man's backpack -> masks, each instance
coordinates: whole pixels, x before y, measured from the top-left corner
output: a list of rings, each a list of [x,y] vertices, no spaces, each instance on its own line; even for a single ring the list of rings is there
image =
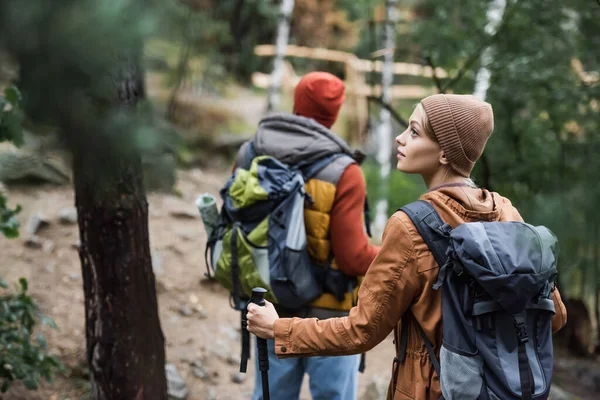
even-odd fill
[[[333,293],[340,300],[357,285],[356,278],[343,276],[328,265],[317,265],[308,254],[304,217],[304,204],[313,200],[305,191],[305,183],[339,157],[351,157],[342,153],[329,154],[317,160],[291,165],[284,164],[272,156],[257,156],[249,142],[246,155],[249,165],[238,166],[220,193],[223,203],[216,227],[209,238],[205,252],[208,274],[231,292],[232,307],[241,311],[242,339],[242,351],[240,371],[245,372],[249,356],[249,338],[246,328],[246,306],[252,294],[252,288],[261,287],[267,290],[264,298],[288,310],[301,309],[325,292]]]
[[[426,201],[418,201],[401,208],[410,218],[428,246],[441,268],[434,289],[442,289],[443,340],[438,361],[432,345],[418,325],[430,358],[439,377],[444,399],[483,399],[498,400],[521,399],[547,399],[550,389],[553,366],[552,317],[555,312],[552,296],[557,270],[558,243],[553,233],[543,226],[536,227],[520,222],[478,222],[464,223],[453,229],[442,221],[433,207]],[[407,313],[402,322],[400,362],[406,356],[407,321],[411,316]]]
[[[336,158],[337,154],[328,156],[309,164],[289,166],[270,156],[253,157],[249,169],[238,168],[220,192],[223,204],[217,225],[208,241],[207,250],[211,252],[207,263],[209,274],[231,292],[234,309],[243,310],[252,293],[253,286],[267,288],[266,299],[287,309],[299,309],[323,294],[323,285],[318,279],[316,266],[308,254],[304,217],[304,203],[312,200],[305,191],[304,184]]]

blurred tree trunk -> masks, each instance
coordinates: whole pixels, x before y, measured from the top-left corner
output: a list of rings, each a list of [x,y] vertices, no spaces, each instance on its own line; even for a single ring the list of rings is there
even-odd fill
[[[276,52],[271,77],[271,81],[268,93],[267,112],[270,112],[276,110],[280,102],[280,89],[283,72],[285,53],[288,45],[291,18],[294,7],[294,0],[282,0],[280,8],[280,12],[276,42]]]
[[[595,234],[594,237],[594,251],[592,264],[594,268],[594,311],[596,323],[596,340],[595,353],[600,355],[600,227],[596,224],[594,227]]]
[[[79,131],[73,122],[69,128],[75,130],[67,133],[73,153],[74,182],[81,243],[80,251],[85,299],[87,357],[89,365],[93,400],[116,400],[167,399],[164,340],[159,319],[154,276],[149,245],[148,220],[148,206],[142,182],[141,160],[139,154],[102,135]],[[142,74],[137,60],[124,59],[119,66],[120,70],[113,79],[119,106],[127,111],[133,111],[138,101],[144,97]]]
[[[380,173],[381,187],[380,197],[376,204],[376,213],[374,223],[374,236],[381,239],[388,217],[388,197],[389,177],[392,167],[390,157],[393,152],[393,136],[390,111],[386,108],[382,108],[380,114],[380,120],[376,130],[378,147],[376,158],[380,166]],[[386,0],[385,5],[385,22],[384,41],[385,51],[382,75],[382,89],[381,98],[384,103],[391,106],[391,91],[394,77],[393,66],[395,58],[396,44],[396,25],[398,18],[398,0]]]

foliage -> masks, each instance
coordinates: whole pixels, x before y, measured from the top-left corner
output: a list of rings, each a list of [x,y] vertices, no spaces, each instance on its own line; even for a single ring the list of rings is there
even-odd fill
[[[21,100],[21,93],[14,85],[6,88],[4,91],[3,95],[0,95],[0,142],[5,141],[10,141],[19,146],[23,144],[23,138],[21,126],[23,116],[19,104]]]
[[[27,389],[36,390],[41,379],[51,382],[56,371],[61,371],[65,369],[58,359],[47,354],[47,344],[43,335],[35,332],[38,321],[55,328],[54,322],[48,317],[41,313],[38,306],[28,294],[28,284],[26,278],[20,278],[18,293],[11,293],[0,296],[0,378],[1,382],[0,391],[5,393],[15,381],[22,381]],[[18,144],[22,143],[21,114],[19,106],[21,95],[18,89],[13,85],[4,90],[4,96],[0,96],[0,142],[10,140]],[[0,192],[0,231],[6,238],[14,238],[19,236],[19,225],[16,215],[20,210],[20,205],[13,209],[9,208],[5,198]],[[7,289],[7,283],[0,277],[0,288]]]
[[[388,209],[391,213],[403,206],[419,198],[420,195],[424,193],[426,189],[422,179],[418,176],[403,174],[393,171],[388,178]],[[367,191],[371,210],[371,217],[374,218],[374,210],[375,200],[382,198],[382,187],[378,164],[369,158],[363,163],[362,167],[367,185]]]
[[[0,296],[0,378],[2,382],[1,391],[6,392],[14,381],[22,381],[28,390],[37,390],[39,384],[42,379],[52,383],[55,372],[64,370],[63,366],[58,359],[47,354],[47,344],[43,334],[35,334],[36,326],[38,321],[45,325],[55,328],[54,322],[49,318],[41,313],[37,305],[27,292],[28,288],[27,280],[20,278],[20,287],[17,293]],[[6,283],[0,279],[0,287],[7,288]]]
[[[3,96],[0,96],[0,142],[10,141],[17,145],[21,145],[23,141],[21,126],[22,116],[19,106],[21,95],[18,89],[14,86],[9,86],[4,91]],[[19,205],[14,209],[9,208],[7,204],[6,199],[0,191],[0,232],[8,238],[14,238],[19,236],[18,230],[19,224],[16,215],[21,209]]]
[[[595,155],[600,139],[597,114],[600,109],[600,86],[597,75],[600,65],[600,54],[596,51],[600,42],[600,30],[595,22],[600,15],[598,3],[582,0],[569,2],[507,1],[507,9],[497,34],[493,36],[485,33],[487,2],[472,0],[462,1],[459,8],[456,3],[442,0],[423,0],[417,7],[418,21],[413,25],[410,39],[418,44],[423,55],[430,57],[435,65],[446,69],[453,77],[464,71],[462,78],[453,81],[449,90],[460,94],[473,92],[475,74],[480,65],[480,51],[491,45],[493,60],[488,67],[491,73],[491,85],[486,98],[494,107],[495,130],[486,148],[485,157],[477,164],[474,174],[478,182],[509,197],[528,221],[549,226],[558,235],[561,245],[561,280],[570,288],[577,288],[569,278],[576,269],[585,269],[587,290],[598,291],[599,268],[594,249],[600,247],[599,215],[595,210],[598,191],[595,181],[600,171],[600,163]]]
[[[15,238],[19,236],[19,223],[16,218],[16,214],[20,212],[21,209],[19,205],[14,209],[9,208],[6,203],[6,199],[0,192],[0,231],[5,237],[10,238]]]

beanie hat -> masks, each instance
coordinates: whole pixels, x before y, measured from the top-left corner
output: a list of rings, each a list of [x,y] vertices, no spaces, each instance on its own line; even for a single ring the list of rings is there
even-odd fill
[[[342,104],[345,99],[345,90],[344,83],[338,78],[330,73],[322,72],[313,72],[304,76],[295,88],[294,97],[294,112],[298,115],[313,119],[329,129],[335,122]]]
[[[482,101],[471,95],[437,94],[424,98],[421,103],[431,124],[434,133],[452,169],[462,176],[468,177],[476,162],[481,155],[494,126],[492,107],[489,103]]]

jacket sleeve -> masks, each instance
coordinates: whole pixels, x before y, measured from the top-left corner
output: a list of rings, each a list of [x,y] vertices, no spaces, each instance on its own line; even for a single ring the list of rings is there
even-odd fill
[[[356,164],[352,164],[345,169],[337,185],[335,198],[331,212],[330,233],[332,250],[337,264],[341,271],[350,276],[364,276],[380,248],[369,243],[369,239],[365,231],[363,221],[363,213],[366,194],[366,184],[360,167]]]
[[[274,325],[275,341],[275,352],[279,358],[294,356],[327,356],[357,354],[370,350],[384,339],[394,328],[403,314],[410,306],[420,291],[420,287],[413,242],[405,223],[394,214],[388,222],[383,235],[382,247],[369,268],[359,291],[357,306],[351,309],[349,316],[324,320],[295,318],[277,320]]]
[[[553,300],[555,309],[555,313],[552,319],[552,330],[554,334],[561,329],[566,324],[567,320],[567,315],[566,308],[562,300],[558,289],[555,289],[553,293]]]

